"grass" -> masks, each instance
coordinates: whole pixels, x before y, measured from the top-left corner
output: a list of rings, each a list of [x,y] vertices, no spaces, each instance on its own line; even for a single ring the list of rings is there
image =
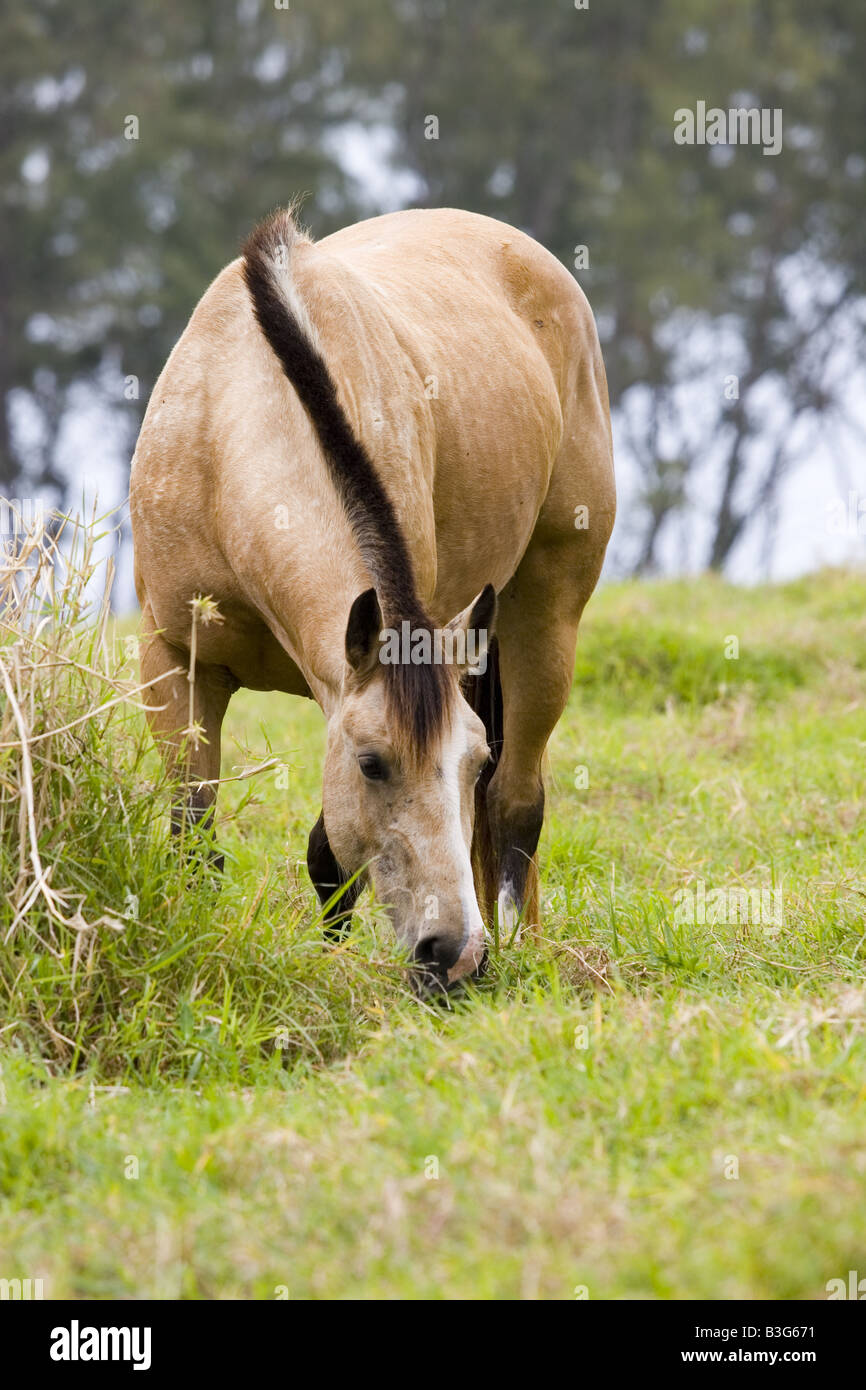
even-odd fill
[[[41,895],[9,934],[34,879],[20,852],[21,750],[0,748],[0,866],[15,889],[0,910],[0,1277],[44,1277],[48,1297],[824,1298],[827,1280],[866,1269],[866,984],[866,831],[866,576],[832,571],[786,586],[741,591],[714,579],[607,587],[585,615],[574,693],[551,745],[548,816],[541,847],[545,934],[495,959],[488,979],[449,1012],[419,1004],[408,991],[383,918],[365,905],[351,939],[339,950],[324,948],[302,856],[319,805],[323,725],[317,710],[287,697],[241,692],[229,709],[223,775],[276,759],[277,766],[222,788],[219,839],[229,858],[222,888],[181,868],[165,841],[165,788],[148,745],[122,635],[102,628],[100,682],[73,678],[54,700],[94,707],[122,689],[126,699],[78,727],[78,752],[57,735],[33,745],[33,793],[42,861],[57,903]],[[779,921],[685,921],[678,905],[699,880],[712,890],[781,889]],[[56,727],[20,638],[0,645],[31,734]],[[83,606],[57,643],[94,667],[94,622]],[[8,701],[0,742],[12,742]]]

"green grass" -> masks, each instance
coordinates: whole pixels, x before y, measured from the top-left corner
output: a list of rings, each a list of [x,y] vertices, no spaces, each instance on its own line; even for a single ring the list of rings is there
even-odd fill
[[[239,694],[228,717],[223,775],[272,755],[288,766],[223,788],[219,837],[229,856],[223,889],[181,871],[165,842],[164,793],[136,711],[86,725],[74,797],[44,773],[44,797],[62,797],[39,833],[52,884],[78,891],[89,928],[75,958],[76,933],[35,910],[6,943],[10,908],[0,909],[0,1277],[44,1277],[49,1297],[452,1297],[589,1298],[824,1298],[827,1280],[866,1269],[866,815],[866,576],[831,572],[786,586],[742,591],[714,579],[608,587],[593,599],[585,618],[572,700],[551,744],[547,822],[541,847],[544,936],[496,958],[487,981],[448,1012],[418,1004],[409,993],[383,917],[365,905],[352,938],[337,951],[323,947],[302,857],[319,806],[323,723],[316,709],[279,695]],[[677,921],[675,893],[701,879],[711,889],[782,889],[782,924]]]

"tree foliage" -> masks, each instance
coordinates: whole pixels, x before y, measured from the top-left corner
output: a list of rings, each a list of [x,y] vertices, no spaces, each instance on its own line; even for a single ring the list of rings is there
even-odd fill
[[[635,567],[652,568],[671,517],[698,499],[704,519],[707,563],[721,568],[750,525],[771,515],[780,482],[809,444],[810,428],[833,429],[845,420],[845,393],[862,339],[866,281],[863,51],[866,11],[852,0],[641,0],[609,0],[578,9],[573,0],[365,0],[365,6],[293,0],[289,10],[254,0],[231,6],[146,0],[132,9],[94,0],[72,7],[36,0],[1,19],[4,245],[0,268],[0,483],[66,486],[56,469],[56,436],[76,387],[84,384],[133,421],[196,299],[255,219],[299,191],[312,194],[305,213],[318,235],[377,207],[379,187],[414,188],[413,202],[469,207],[524,227],[563,259],[588,291],[600,325],[614,406],[642,483],[632,548]],[[781,153],[767,156],[759,145],[675,145],[675,111],[697,104],[782,109],[784,139]],[[363,141],[372,161],[385,133],[391,152],[370,188],[350,172],[345,151]],[[141,383],[137,400],[127,401],[123,382],[132,375]],[[15,427],[25,408],[40,430]]]

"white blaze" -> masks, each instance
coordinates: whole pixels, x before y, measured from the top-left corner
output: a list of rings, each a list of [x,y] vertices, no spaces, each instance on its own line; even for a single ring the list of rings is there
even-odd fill
[[[477,901],[470,852],[463,837],[462,828],[460,788],[460,761],[468,746],[466,732],[461,724],[454,728],[448,747],[443,749],[443,777],[445,782],[447,827],[449,856],[455,868],[464,929],[464,944],[459,957],[447,973],[447,983],[452,983],[475,970],[480,964],[484,953],[485,929]]]

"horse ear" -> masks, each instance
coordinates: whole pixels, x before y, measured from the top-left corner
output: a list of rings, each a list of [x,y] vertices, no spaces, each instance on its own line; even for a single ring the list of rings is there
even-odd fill
[[[493,636],[498,608],[498,599],[493,585],[488,583],[470,604],[448,624],[449,630],[455,633],[462,632],[465,638],[466,634],[473,633],[472,645],[466,643],[462,649],[468,654],[462,669],[485,669],[490,639]]]
[[[348,618],[345,641],[346,659],[355,674],[369,674],[379,655],[379,638],[383,623],[382,613],[375,588],[370,588],[357,596],[352,605]]]

